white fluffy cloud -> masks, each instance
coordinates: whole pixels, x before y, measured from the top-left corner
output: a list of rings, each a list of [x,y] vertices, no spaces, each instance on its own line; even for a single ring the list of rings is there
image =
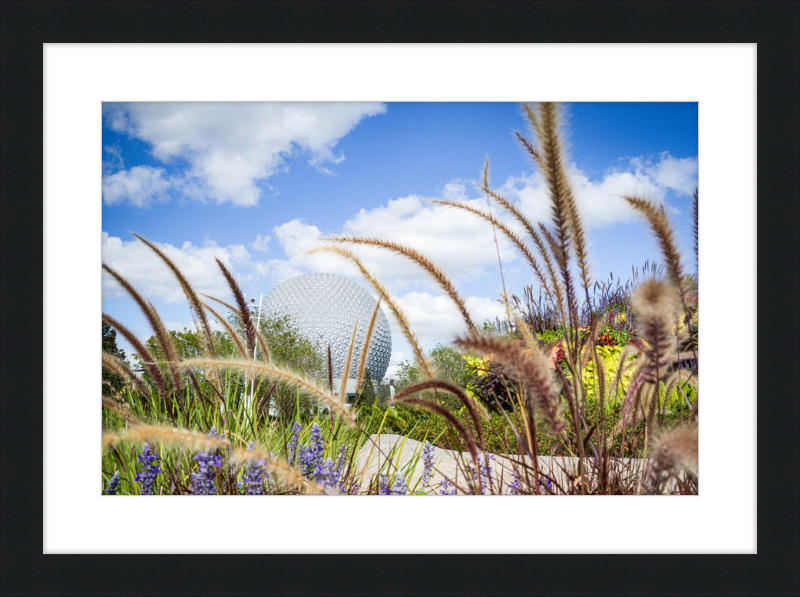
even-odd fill
[[[176,321],[165,321],[164,325],[168,331],[182,332],[185,330],[195,331],[197,329],[195,323],[191,321],[184,322]],[[209,326],[212,331],[226,332],[225,328],[213,317],[209,317]]]
[[[269,245],[271,238],[266,235],[258,234],[255,239],[251,244],[250,242],[250,247],[257,251],[265,253],[269,252]]]
[[[185,298],[180,286],[166,264],[149,248],[138,240],[126,241],[103,232],[101,253],[103,261],[121,274],[149,299],[159,299],[169,303],[184,302]],[[214,258],[218,258],[227,266],[235,271],[252,267],[250,254],[243,245],[218,246],[212,243],[200,247],[186,241],[179,247],[168,244],[156,243],[183,273],[196,290],[218,296],[228,296],[229,289]],[[103,292],[108,296],[121,296],[124,291],[109,275],[103,272]]]
[[[667,152],[662,153],[658,162],[650,165],[647,169],[648,172],[658,184],[686,195],[692,195],[697,186],[698,164],[697,158],[674,158]]]
[[[163,169],[146,166],[137,166],[127,170],[121,170],[115,173],[104,176],[102,185],[103,199],[106,204],[111,205],[121,203],[126,201],[137,207],[146,207],[155,202],[169,200],[169,192],[174,183],[167,178]]]
[[[310,163],[321,168],[326,164],[342,162],[344,156],[335,152],[336,143],[351,131],[363,118],[385,112],[385,105],[378,103],[201,103],[140,103],[104,104],[105,123],[112,129],[140,139],[151,145],[153,156],[165,163],[188,162],[188,171],[173,182],[187,197],[245,206],[255,205],[261,197],[259,182],[267,179],[283,166],[285,157],[299,150],[308,153]],[[114,201],[124,200],[124,194],[116,193]]]
[[[574,165],[567,170],[583,221],[587,227],[604,226],[631,221],[636,215],[621,196],[626,195],[635,195],[658,202],[663,202],[668,189],[683,194],[692,194],[697,184],[697,158],[675,158],[665,152],[655,161],[646,161],[640,158],[630,160],[629,169],[624,170],[618,169],[610,171],[600,180],[592,180]],[[499,190],[506,197],[519,204],[523,212],[534,221],[550,221],[550,203],[546,182],[539,172],[530,176],[510,177]]]
[[[308,254],[309,250],[324,244],[324,236],[342,234],[377,238],[394,241],[414,248],[434,262],[456,281],[474,281],[481,278],[488,267],[496,268],[497,258],[491,226],[476,216],[463,211],[428,203],[416,195],[389,201],[385,206],[369,210],[363,209],[345,223],[341,230],[322,231],[316,226],[295,219],[275,228],[274,232],[290,263],[295,267],[309,270],[355,276],[356,270],[341,256],[330,254]],[[369,270],[392,289],[401,289],[427,280],[425,272],[407,259],[382,249],[347,244],[343,246],[360,256]],[[503,238],[498,238],[504,264],[519,258],[510,243]],[[482,200],[467,200],[462,196],[452,196],[485,211],[486,203]]]
[[[411,328],[423,345],[429,348],[436,342],[450,342],[457,336],[467,331],[466,325],[453,301],[447,295],[424,292],[411,292],[397,297],[397,301]],[[465,298],[467,309],[471,317],[479,327],[485,319],[505,318],[504,306],[499,302],[485,297],[469,296]],[[402,332],[394,319],[390,318],[394,338],[402,337]]]
[[[307,254],[309,250],[324,243],[324,236],[341,234],[390,240],[412,247],[433,261],[459,285],[474,282],[497,270],[497,256],[493,230],[484,220],[464,211],[433,204],[418,196],[412,195],[388,201],[384,206],[361,210],[345,222],[340,230],[322,230],[316,225],[295,219],[275,228],[274,235],[285,252],[289,265],[297,270],[318,271],[352,276],[357,273],[342,257],[329,254]],[[659,202],[665,201],[667,188],[679,193],[690,193],[696,184],[697,160],[692,158],[677,159],[664,152],[657,161],[630,160],[628,170],[611,170],[601,179],[593,180],[573,165],[568,174],[586,227],[605,226],[635,220],[635,214],[622,197],[628,193]],[[361,246],[343,245],[360,256],[367,267],[393,291],[424,290],[436,288],[418,266],[406,259],[382,249]],[[510,178],[498,189],[534,221],[550,222],[550,202],[546,182],[539,173],[528,176]],[[464,202],[485,211],[485,199],[470,199],[462,182],[454,181],[444,186],[442,198]],[[522,260],[514,247],[502,234],[497,234],[502,264],[514,273]],[[504,216],[508,226],[520,233],[516,223]]]

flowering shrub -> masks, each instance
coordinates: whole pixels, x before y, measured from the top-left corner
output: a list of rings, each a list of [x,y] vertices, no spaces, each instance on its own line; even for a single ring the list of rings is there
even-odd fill
[[[600,345],[596,347],[596,353],[603,363],[606,374],[606,383],[609,387],[614,381],[620,362],[620,356],[624,347],[619,345]],[[594,401],[595,397],[595,385],[597,382],[594,364],[590,359],[585,368],[583,374],[584,385],[588,401]],[[628,363],[620,381],[620,386],[617,393],[617,399],[621,400],[633,378],[633,370],[632,363],[636,358],[635,354],[628,358]]]

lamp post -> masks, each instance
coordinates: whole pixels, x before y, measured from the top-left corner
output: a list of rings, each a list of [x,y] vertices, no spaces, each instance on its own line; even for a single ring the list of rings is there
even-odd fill
[[[263,299],[263,292],[260,296],[258,306],[256,306],[254,297],[250,299],[251,308],[257,308],[256,317],[256,333],[259,333],[260,329],[260,321]],[[252,404],[254,397],[255,375],[251,381],[251,387],[249,396],[246,401],[246,406],[248,407]],[[257,359],[258,342],[256,340],[253,347],[253,362],[255,363]]]

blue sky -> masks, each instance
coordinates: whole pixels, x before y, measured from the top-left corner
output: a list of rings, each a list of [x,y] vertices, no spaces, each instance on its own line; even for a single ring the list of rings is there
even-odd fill
[[[319,271],[347,275],[367,286],[339,256],[305,253],[321,243],[320,236],[344,233],[385,238],[409,244],[434,260],[452,277],[477,321],[502,315],[500,280],[491,230],[475,217],[428,204],[425,199],[443,198],[487,204],[474,186],[487,155],[491,163],[491,183],[533,219],[547,221],[549,208],[543,180],[513,135],[517,129],[530,137],[521,106],[509,103],[311,103],[307,104],[245,103],[140,103],[103,105],[103,260],[124,275],[155,304],[170,327],[178,329],[192,324],[182,293],[164,266],[129,234],[134,231],[159,244],[178,264],[198,290],[228,297],[213,258],[218,256],[231,267],[248,294],[255,297],[294,275]],[[644,224],[626,206],[619,195],[636,194],[666,204],[688,269],[694,267],[690,196],[697,183],[697,103],[577,103],[562,105],[570,176],[588,230],[594,279],[629,276],[630,269],[660,255]],[[463,329],[455,308],[419,270],[399,257],[375,250],[358,249],[366,264],[394,293],[426,348],[449,340]],[[103,308],[145,338],[150,334],[146,323],[120,289],[104,274]],[[534,279],[510,245],[502,240],[499,246],[510,292],[518,293]],[[407,346],[395,330],[392,365],[412,356]]]

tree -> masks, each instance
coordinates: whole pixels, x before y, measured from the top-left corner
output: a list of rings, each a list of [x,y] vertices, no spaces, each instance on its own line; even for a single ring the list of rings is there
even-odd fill
[[[271,317],[262,315],[259,327],[267,342],[270,353],[270,357],[275,364],[287,367],[296,372],[322,380],[325,376],[324,364],[326,360],[322,355],[321,348],[302,335],[289,316]],[[300,396],[296,388],[279,383],[275,388],[274,396],[276,409],[285,420],[289,420],[297,416],[298,405],[302,413],[314,412],[318,404],[316,400],[305,396]]]
[[[419,367],[415,362],[409,361],[403,361],[397,365],[395,376],[395,386],[398,391],[416,382],[420,381],[420,372]]]
[[[116,330],[105,323],[102,323],[102,350],[124,361],[126,360],[125,352],[118,347],[116,343]],[[118,391],[123,387],[124,381],[120,376],[103,367],[102,370],[103,390],[103,395],[111,394],[111,388]]]
[[[439,343],[433,348],[430,353],[431,362],[437,378],[441,380],[450,382],[460,387],[465,388],[471,377],[467,367],[467,362],[463,353],[455,347]]]
[[[455,347],[439,343],[429,353],[430,364],[436,378],[445,381],[452,383],[464,388],[471,378],[471,374],[468,369],[464,354]],[[419,367],[415,362],[405,361],[397,366],[395,377],[395,385],[397,389],[402,389],[422,379]]]
[[[361,390],[357,400],[359,404],[367,406],[372,406],[376,399],[375,385],[372,381],[368,368],[365,368],[364,377],[362,381]]]
[[[321,376],[323,372],[323,365],[325,361],[321,353],[322,347],[318,347],[310,340],[303,336],[292,322],[290,316],[274,317],[266,317],[262,315],[260,323],[260,330],[266,339],[271,358],[276,364],[288,367],[297,372],[314,376]]]
[[[439,343],[429,353],[430,364],[436,379],[448,382],[465,389],[472,378],[465,355],[455,347]],[[418,365],[414,362],[404,361],[397,366],[395,377],[395,386],[398,391],[412,384],[422,380],[422,375]],[[438,400],[453,410],[461,408],[461,402],[449,393],[437,392]],[[432,391],[425,394],[433,396]]]

